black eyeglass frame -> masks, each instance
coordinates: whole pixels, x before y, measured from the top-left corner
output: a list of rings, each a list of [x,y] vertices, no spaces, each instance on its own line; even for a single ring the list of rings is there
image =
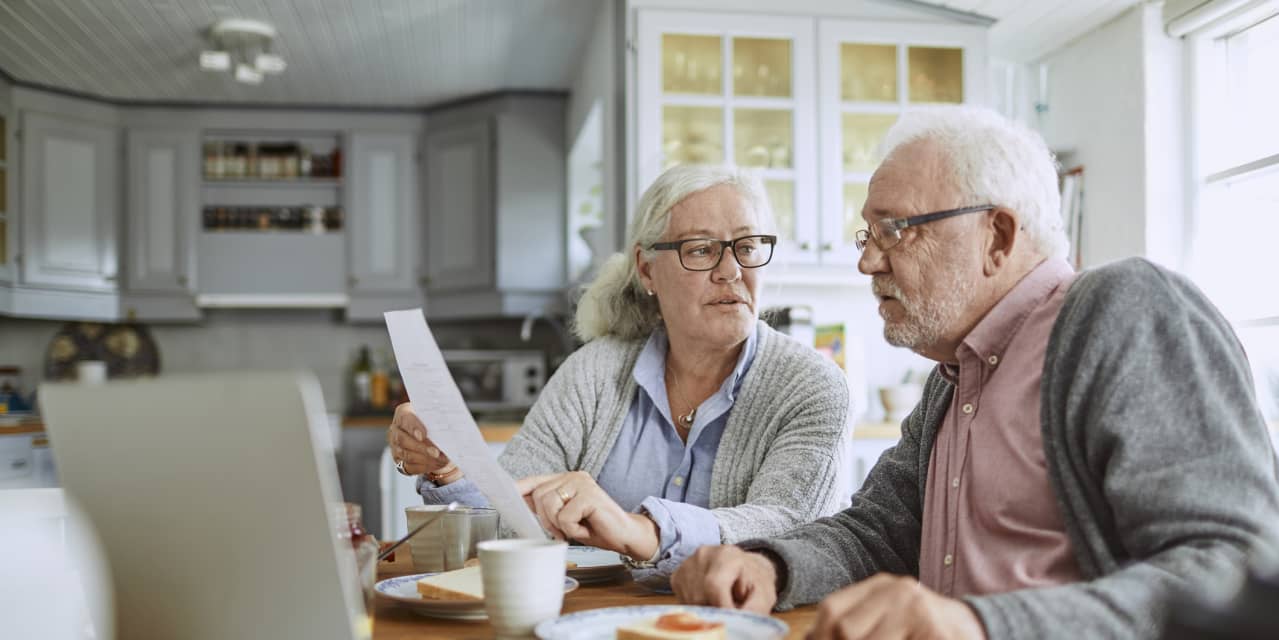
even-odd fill
[[[770,263],[775,252],[777,241],[777,235],[759,234],[739,237],[731,240],[721,240],[713,238],[689,238],[683,240],[653,243],[648,246],[649,250],[675,250],[678,259],[682,268],[689,271],[700,272],[715,270],[721,262],[726,248],[730,249],[733,256],[741,268],[748,269],[763,267]],[[689,268],[684,262],[681,249],[682,245],[689,242],[704,242],[717,243],[720,249],[718,258],[712,266],[702,269]],[[759,265],[743,265],[736,252],[736,243],[749,239],[759,239],[761,244],[770,245],[769,258]]]
[[[987,211],[997,208],[994,204],[974,206],[964,207],[901,218],[892,218],[882,219],[877,222],[879,226],[887,228],[897,236],[896,241],[888,247],[883,247],[880,243],[879,236],[870,233],[870,229],[859,229],[855,235],[855,245],[859,252],[863,252],[873,237],[881,251],[886,251],[897,245],[900,241],[900,231],[907,228],[965,214]]]

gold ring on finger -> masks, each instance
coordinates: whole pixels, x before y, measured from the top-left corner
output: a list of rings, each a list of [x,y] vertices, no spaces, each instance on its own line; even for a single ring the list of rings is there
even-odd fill
[[[557,496],[561,499],[562,503],[568,503],[573,497],[565,491],[563,487],[557,487],[556,492]]]

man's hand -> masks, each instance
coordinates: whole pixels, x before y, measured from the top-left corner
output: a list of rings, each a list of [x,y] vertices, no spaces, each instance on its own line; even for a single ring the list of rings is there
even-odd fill
[[[760,553],[748,552],[734,545],[702,546],[682,563],[672,577],[672,588],[681,602],[689,604],[701,604],[724,608],[741,609],[765,615],[769,613],[777,600],[777,572],[772,561]]]
[[[584,471],[526,477],[518,481],[517,486],[542,526],[558,539],[571,539],[588,545],[611,550],[639,559],[646,560],[656,554],[660,544],[659,532],[655,523],[645,515],[625,511]]]
[[[820,602],[816,623],[807,636],[809,640],[877,638],[912,638],[946,640],[985,640],[984,627],[975,612],[964,602],[942,596],[924,587],[914,578],[881,573],[832,594]]]

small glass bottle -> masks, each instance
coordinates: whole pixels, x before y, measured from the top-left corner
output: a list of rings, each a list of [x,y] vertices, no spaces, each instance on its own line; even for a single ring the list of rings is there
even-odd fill
[[[336,534],[339,540],[348,541],[354,552],[360,593],[364,608],[364,612],[357,612],[357,638],[368,638],[372,636],[374,613],[374,597],[379,546],[375,537],[369,534],[362,521],[362,509],[360,505],[352,503],[343,503],[336,514],[337,526]]]

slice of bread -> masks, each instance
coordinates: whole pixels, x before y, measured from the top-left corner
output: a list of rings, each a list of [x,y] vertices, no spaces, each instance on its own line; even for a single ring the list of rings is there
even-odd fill
[[[620,627],[616,631],[616,640],[727,640],[726,626],[721,622],[712,622],[698,618],[692,613],[680,611],[676,611],[657,618],[653,618]],[[686,621],[701,622],[714,626],[709,629],[684,631],[658,627],[659,619],[676,616]]]
[[[461,569],[442,573],[426,577],[417,581],[417,589],[421,597],[425,599],[483,601],[483,589],[482,578],[479,566],[472,566]]]

